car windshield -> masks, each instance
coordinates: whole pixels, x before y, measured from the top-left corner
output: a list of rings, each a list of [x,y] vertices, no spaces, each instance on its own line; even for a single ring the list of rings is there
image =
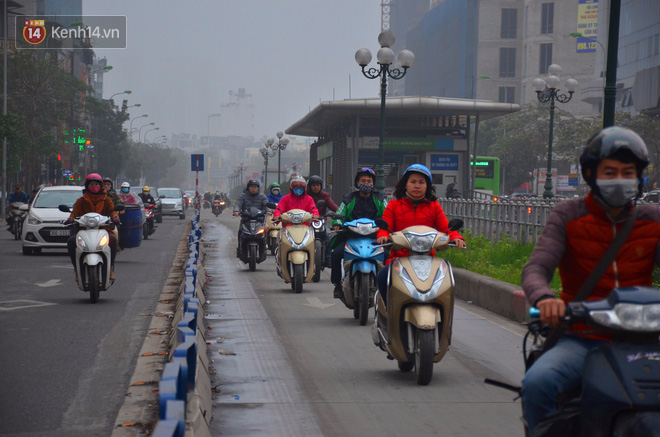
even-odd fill
[[[59,205],[64,204],[72,208],[76,200],[82,196],[82,189],[77,191],[67,190],[50,190],[39,193],[32,206],[34,208],[58,208]]]
[[[177,189],[160,189],[159,188],[158,193],[161,198],[180,198],[181,196],[181,192]]]

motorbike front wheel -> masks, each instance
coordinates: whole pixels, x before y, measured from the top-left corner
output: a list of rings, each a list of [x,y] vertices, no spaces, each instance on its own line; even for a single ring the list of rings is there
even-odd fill
[[[319,282],[323,265],[323,246],[320,240],[315,240],[315,250],[314,254],[315,258],[314,266],[315,270],[312,280],[315,283]]]
[[[87,266],[87,278],[89,286],[90,300],[91,303],[96,303],[99,298],[99,274],[98,265],[94,266]]]
[[[257,246],[253,245],[248,246],[249,256],[249,267],[250,271],[255,271],[256,267],[257,253]]]
[[[426,330],[416,329],[415,338],[415,373],[417,377],[417,383],[420,385],[428,385],[432,378],[433,370],[434,348],[434,331],[430,330]]]
[[[18,241],[21,237],[21,223],[20,219],[16,217],[16,218],[13,219],[12,224],[12,232],[14,235],[14,239]]]
[[[303,265],[301,264],[297,264],[295,265],[294,266],[294,276],[293,281],[294,289],[295,293],[299,294],[302,293],[303,289],[304,276],[303,275]]]
[[[149,227],[148,223],[145,222],[143,226],[143,239],[147,240],[149,235]]]
[[[272,237],[269,237],[269,245],[272,257],[273,256],[275,256],[276,252],[277,243],[276,238]]]
[[[362,273],[360,278],[359,299],[359,319],[360,325],[365,326],[368,320],[369,306],[370,282],[370,275],[367,273]]]

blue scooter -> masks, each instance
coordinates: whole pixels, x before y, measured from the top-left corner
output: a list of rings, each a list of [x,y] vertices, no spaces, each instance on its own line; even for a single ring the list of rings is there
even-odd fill
[[[377,274],[383,266],[385,257],[385,248],[374,246],[376,241],[376,235],[380,228],[375,220],[361,218],[343,223],[342,231],[348,238],[345,244],[344,255],[344,274],[343,283],[344,303],[349,309],[353,309],[354,318],[359,320],[361,326],[366,325],[368,318],[369,308],[374,306],[374,296],[377,289]]]

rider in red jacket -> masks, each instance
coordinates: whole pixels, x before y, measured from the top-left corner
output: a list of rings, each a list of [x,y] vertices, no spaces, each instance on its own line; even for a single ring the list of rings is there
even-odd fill
[[[290,193],[284,196],[279,202],[276,209],[274,210],[273,217],[274,220],[278,219],[281,214],[294,209],[301,209],[306,211],[312,213],[314,218],[319,218],[319,212],[312,197],[306,194],[305,191],[307,185],[305,179],[302,177],[296,177],[291,180],[290,187]]]

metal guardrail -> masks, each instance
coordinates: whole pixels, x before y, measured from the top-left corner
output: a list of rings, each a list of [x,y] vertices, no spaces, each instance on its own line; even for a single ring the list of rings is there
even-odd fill
[[[439,201],[445,213],[448,218],[460,218],[464,220],[464,228],[469,230],[474,235],[483,235],[491,242],[496,243],[503,238],[507,237],[515,241],[525,243],[535,243],[543,228],[552,209],[556,204],[566,199],[533,199],[497,201],[487,200],[452,199],[440,198]]]

